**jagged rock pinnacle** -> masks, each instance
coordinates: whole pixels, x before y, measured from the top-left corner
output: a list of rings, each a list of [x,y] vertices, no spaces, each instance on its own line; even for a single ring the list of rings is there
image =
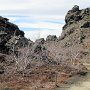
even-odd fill
[[[79,11],[79,6],[77,5],[75,5],[72,9],[73,12]]]

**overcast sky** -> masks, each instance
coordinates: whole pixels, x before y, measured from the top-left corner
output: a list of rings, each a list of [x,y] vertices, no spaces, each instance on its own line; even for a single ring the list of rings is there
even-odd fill
[[[62,31],[62,27],[64,24],[64,18],[68,10],[69,10],[75,5],[79,5],[80,7],[80,9],[90,7],[90,0],[0,0],[0,15],[6,17],[10,19],[10,21],[18,25],[20,29],[24,31],[25,32],[25,36],[30,39],[33,40],[44,37],[45,39],[46,37],[46,36],[50,34],[59,36],[60,35]]]

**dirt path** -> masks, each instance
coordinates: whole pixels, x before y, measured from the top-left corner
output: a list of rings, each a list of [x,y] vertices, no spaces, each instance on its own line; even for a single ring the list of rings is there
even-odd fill
[[[77,82],[75,83],[70,84],[72,85],[68,84],[70,85],[65,85],[62,87],[57,88],[54,90],[90,90],[90,64],[85,64],[85,66],[89,69],[89,73],[85,76],[80,77],[76,77],[75,81]],[[78,83],[77,81],[78,79]]]

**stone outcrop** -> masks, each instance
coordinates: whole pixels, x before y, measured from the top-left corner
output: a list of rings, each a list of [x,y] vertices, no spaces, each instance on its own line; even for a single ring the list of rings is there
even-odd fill
[[[10,20],[6,18],[0,16],[0,52],[4,53],[8,53],[9,49],[13,49],[12,48],[15,43],[16,46],[16,43],[18,47],[20,47],[25,46],[28,42],[28,41],[24,36],[24,32],[19,29],[18,26],[8,21]]]
[[[69,10],[65,18],[65,20],[66,24],[63,26],[63,30],[61,36],[59,38],[60,40],[67,39],[69,39],[65,41],[65,43],[69,44],[64,46],[69,46],[77,44],[75,43],[79,44],[83,42],[83,40],[86,40],[84,39],[89,37],[90,27],[90,8],[88,8],[80,10],[79,8],[80,7],[76,5],[70,10]]]
[[[71,10],[69,10],[65,18],[65,20],[66,24],[64,25],[63,29],[67,29],[65,28],[69,27],[69,25],[76,23],[82,20],[87,21],[89,21],[90,23],[89,19],[90,21],[90,15],[89,17],[90,13],[90,8],[86,8],[86,9],[79,10],[79,6],[75,5]],[[87,25],[88,23],[85,25],[88,26],[90,25]]]
[[[45,41],[44,38],[39,38],[41,39],[38,39],[34,42],[40,44],[44,44]]]
[[[48,35],[46,39],[46,41],[56,41],[57,39],[56,35]]]

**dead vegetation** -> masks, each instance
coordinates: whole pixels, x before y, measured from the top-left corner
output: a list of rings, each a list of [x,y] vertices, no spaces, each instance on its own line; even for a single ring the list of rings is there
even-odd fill
[[[43,38],[41,39],[35,41],[37,42],[33,42],[25,38],[24,37],[24,33],[18,29],[18,27],[13,24],[9,22],[7,22],[7,24],[6,28],[11,30],[13,29],[14,30],[11,35],[10,32],[11,34],[10,30],[7,34],[1,32],[0,52],[1,50],[0,57],[0,90],[53,90],[57,87],[62,85],[63,84],[67,84],[69,79],[75,76],[75,75],[82,76],[80,75],[85,76],[88,70],[87,69],[83,64],[83,62],[90,62],[89,60],[90,58],[90,46],[89,42],[90,38],[90,30],[89,25],[87,25],[81,28],[81,24],[86,21],[86,17],[88,17],[90,11],[89,9],[79,10],[79,7],[77,6],[76,5],[73,9],[68,12],[65,19],[66,23],[64,27],[63,26],[64,29],[59,39],[54,35],[55,36],[49,35],[46,40],[46,42]],[[2,35],[5,39],[6,37],[5,35],[9,36],[7,35],[9,34],[11,38],[9,38],[8,42],[7,42],[6,38],[4,43],[2,42],[3,40]],[[6,47],[9,47],[8,53],[3,53],[6,51],[2,52],[4,47],[7,52]],[[78,16],[76,12],[80,12],[79,13],[80,16]],[[75,18],[72,17],[72,12],[73,14],[73,15]],[[86,13],[81,13],[82,11]],[[15,28],[17,29],[19,30],[15,30]],[[83,18],[80,17],[83,16]],[[0,28],[3,29],[3,28],[4,27]]]

